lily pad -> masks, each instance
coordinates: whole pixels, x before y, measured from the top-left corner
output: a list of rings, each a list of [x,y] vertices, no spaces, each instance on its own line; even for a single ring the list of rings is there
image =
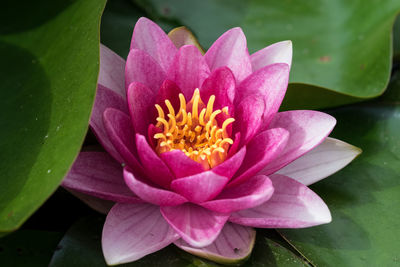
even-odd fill
[[[333,221],[329,224],[308,229],[287,230],[281,231],[282,235],[301,253],[316,266],[396,266],[400,265],[399,250],[399,241],[400,231],[398,225],[400,218],[400,140],[398,136],[400,129],[400,77],[399,72],[394,75],[390,87],[383,97],[377,101],[338,109],[329,112],[339,120],[333,135],[337,138],[347,141],[363,149],[363,154],[350,165],[338,173],[316,184],[312,187],[326,202],[332,213]]]
[[[400,16],[398,16],[394,25],[393,30],[393,37],[394,43],[393,48],[394,46],[394,55],[395,59],[400,60]]]
[[[390,77],[392,57],[392,29],[395,18],[400,11],[400,1],[395,0],[383,1],[368,0],[334,1],[327,0],[302,1],[282,0],[284,1],[260,0],[243,1],[239,0],[203,1],[190,0],[186,1],[172,0],[135,0],[139,5],[147,11],[150,17],[158,22],[162,22],[177,26],[184,25],[190,28],[197,36],[201,44],[207,49],[226,29],[238,26],[242,27],[247,37],[249,49],[253,52],[275,42],[289,39],[293,41],[293,62],[288,96],[285,100],[285,108],[322,108],[357,102],[378,96],[384,92]],[[169,30],[170,25],[164,29]]]
[[[95,93],[99,65],[99,23],[105,0],[47,1],[49,0],[25,1],[7,1],[0,10],[0,131],[0,167],[1,171],[0,184],[0,233],[4,234],[17,228],[54,192],[78,153],[88,127],[88,122]]]

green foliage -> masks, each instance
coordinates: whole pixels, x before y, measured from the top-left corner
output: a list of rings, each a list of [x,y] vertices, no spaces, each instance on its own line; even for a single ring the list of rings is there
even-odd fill
[[[90,112],[94,97],[99,65],[99,22],[105,1],[91,0],[61,1],[26,1],[8,1],[0,11],[0,82],[0,168],[1,172],[0,183],[0,232],[7,232],[18,228],[56,189],[78,153],[87,130]]]
[[[307,266],[311,264],[319,266],[399,266],[398,243],[400,212],[400,138],[400,72],[398,68],[400,45],[400,18],[393,24],[400,10],[400,2],[396,0],[381,1],[373,0],[308,1],[218,0],[109,0],[101,22],[101,42],[125,58],[129,51],[129,44],[134,25],[140,16],[151,17],[167,31],[182,24],[191,29],[204,47],[208,48],[219,35],[230,28],[240,26],[245,31],[251,53],[274,42],[289,39],[293,41],[294,53],[291,81],[282,109],[290,109],[335,107],[362,101],[385,94],[377,99],[361,104],[355,104],[327,111],[339,120],[332,135],[363,149],[363,154],[345,169],[311,187],[326,201],[332,213],[333,223],[308,229],[280,230],[283,239],[272,230],[259,230],[253,253],[243,266]],[[78,153],[85,135],[95,92],[99,63],[99,23],[105,0],[17,1],[7,0],[0,12],[0,238],[0,263],[8,266],[46,266],[51,259],[50,266],[105,266],[101,248],[101,231],[105,216],[95,215],[82,218],[72,225],[66,233],[43,231],[51,225],[70,225],[73,219],[87,213],[87,207],[59,193],[51,198],[53,207],[36,214],[34,231],[31,223],[15,233],[2,237],[19,227],[56,189]],[[183,252],[172,245],[127,266],[220,266]],[[392,55],[396,63],[389,89],[385,91],[392,69]]]

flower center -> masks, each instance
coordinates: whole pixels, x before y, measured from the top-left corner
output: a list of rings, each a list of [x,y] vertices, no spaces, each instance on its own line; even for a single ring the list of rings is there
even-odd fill
[[[206,106],[201,99],[199,89],[196,89],[190,102],[187,104],[183,94],[179,94],[180,106],[178,114],[175,114],[174,108],[169,100],[164,100],[168,110],[167,119],[160,105],[156,104],[155,106],[158,112],[157,122],[156,126],[163,132],[154,134],[154,137],[157,141],[156,152],[159,154],[178,149],[184,152],[191,159],[202,164],[205,169],[210,169],[224,161],[227,157],[229,146],[233,144],[233,140],[229,136],[227,129],[228,125],[234,122],[234,118],[229,117],[228,112],[228,106],[221,109],[214,110],[215,95],[211,95]],[[221,116],[225,114],[227,118],[223,122],[220,127],[216,119],[219,114]]]

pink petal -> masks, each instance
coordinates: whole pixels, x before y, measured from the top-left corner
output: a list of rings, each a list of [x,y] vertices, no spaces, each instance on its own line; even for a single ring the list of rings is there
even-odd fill
[[[266,166],[267,164],[276,159],[277,156],[281,154],[286,145],[289,136],[288,132],[284,129],[280,128],[273,128],[265,131],[255,137],[247,146],[247,151],[246,156],[239,170],[237,171],[236,176],[229,184],[228,186],[235,186],[245,181],[256,174]]]
[[[290,70],[292,59],[292,41],[282,41],[273,44],[260,50],[256,52],[250,56],[253,72],[258,70],[266,66],[276,63],[284,63],[288,65]]]
[[[242,100],[236,108],[236,113],[235,117],[236,121],[233,125],[233,132],[241,132],[241,145],[246,145],[260,130],[262,123],[262,119],[265,109],[265,103],[262,96],[256,95],[249,95]]]
[[[185,45],[180,48],[178,53],[175,57],[170,69],[169,69],[167,77],[178,85],[187,100],[190,100],[192,96],[195,89],[200,87],[205,79],[209,76],[210,72],[209,68],[204,58],[196,47],[192,45]]]
[[[121,165],[119,164],[106,153],[102,152],[81,152],[78,156],[69,172],[64,179],[62,183],[62,186],[68,189],[73,190],[94,196],[99,198],[116,202],[137,203],[142,201],[133,194],[125,184],[123,180],[122,169]]]
[[[135,26],[131,42],[131,49],[139,49],[144,51],[147,53],[162,67],[164,71],[168,70],[172,61],[174,57],[177,52],[177,49],[170,39],[159,26],[152,21],[146,18],[142,17],[137,21]]]
[[[241,136],[240,132],[236,132],[234,136],[233,143],[230,147],[228,153],[228,158],[232,157],[237,151],[240,148]]]
[[[201,248],[192,247],[181,238],[173,243],[179,248],[197,256],[202,257],[221,264],[234,264],[249,257],[255,243],[256,231],[249,227],[245,227],[240,225],[230,223],[226,223],[216,240],[208,246]]]
[[[114,159],[121,163],[124,161],[111,142],[105,129],[103,122],[103,114],[106,108],[114,108],[118,109],[127,114],[128,114],[127,104],[125,99],[121,96],[115,92],[99,84],[97,90],[95,101],[92,111],[90,122],[91,129],[92,129],[98,140],[108,153],[113,156]]]
[[[336,119],[331,116],[322,112],[306,110],[296,110],[292,111],[288,111],[279,113],[278,112],[271,123],[270,128],[275,128],[280,127],[286,129],[290,134],[289,139],[285,148],[278,158],[277,158],[262,170],[262,174],[268,175],[275,172],[309,151],[319,144],[329,135],[336,123]]]
[[[154,151],[149,145],[144,136],[136,133],[136,143],[139,157],[147,175],[147,176],[152,182],[165,188],[169,188],[171,182],[174,178],[168,167],[166,165],[158,156]]]
[[[180,105],[179,94],[182,93],[179,87],[172,81],[168,80],[164,80],[157,94],[156,99],[156,103],[160,105],[162,108],[165,114],[166,114],[170,113],[165,103],[165,100],[169,100],[174,109],[174,111],[178,114]]]
[[[233,177],[233,176],[237,171],[240,167],[245,157],[246,153],[246,147],[244,146],[236,153],[231,157],[226,160],[212,169],[213,172],[219,175],[229,178],[229,179]]]
[[[331,222],[331,215],[328,208],[321,198],[306,186],[286,176],[276,174],[269,177],[272,181],[275,191],[272,197],[265,203],[257,207],[237,212],[231,214],[230,221],[238,224],[262,228],[300,228],[314,226]]]
[[[197,174],[203,172],[204,170],[203,166],[199,163],[191,159],[187,156],[180,150],[172,150],[174,151],[165,152],[161,154],[160,155],[161,159],[164,161],[175,176],[175,178],[180,178]]]
[[[130,117],[126,114],[116,109],[109,108],[104,111],[103,117],[103,122],[108,135],[111,142],[128,165],[133,168],[137,172],[142,172],[142,168],[140,164],[137,159],[136,146],[134,140],[135,134],[132,127]]]
[[[159,89],[163,81],[167,77],[164,71],[158,64],[154,59],[145,52],[141,50],[134,49],[130,51],[127,60],[125,70],[125,88],[127,89],[132,82],[137,82],[142,84],[149,88],[152,92],[156,93]]]
[[[145,135],[147,133],[149,124],[154,121],[155,122],[156,115],[155,100],[156,94],[148,88],[140,83],[134,82],[129,85],[127,92],[127,97],[129,108],[129,110],[135,132]]]
[[[188,201],[185,198],[171,191],[163,189],[151,184],[138,176],[133,174],[128,168],[124,168],[124,177],[125,181],[129,188],[143,200],[152,204],[160,206],[174,206],[182,204]]]
[[[261,130],[265,130],[273,117],[275,115],[279,108],[285,95],[289,79],[289,65],[281,63],[277,63],[275,64],[269,65],[253,73],[242,82],[241,82],[237,88],[236,93],[237,102],[250,95],[256,95],[264,100],[265,108],[262,123]]]
[[[183,239],[192,246],[197,247],[204,247],[210,245],[218,236],[229,216],[230,215],[214,212],[190,203],[186,203],[179,206],[167,207],[161,207],[161,212],[163,216],[168,222]]]
[[[123,59],[107,47],[100,43],[100,67],[98,80],[98,84],[99,84],[112,90],[117,93],[125,99],[126,95],[125,88],[125,60]]]
[[[167,246],[178,239],[179,235],[171,228],[161,215],[158,206],[147,204],[123,204],[117,203],[111,210],[108,215],[105,222],[102,235],[102,248],[105,259],[108,265],[113,265],[125,263],[137,260],[147,255],[157,251]]]
[[[211,171],[208,171],[174,180],[171,184],[171,187],[174,191],[188,199],[190,201],[196,203],[200,203],[212,199],[220,193],[227,183],[229,179],[227,177],[221,176]]]
[[[168,36],[174,44],[178,49],[183,46],[186,45],[195,45],[203,55],[205,53],[204,52],[201,46],[198,42],[198,41],[191,31],[186,28],[185,26],[183,26],[175,28],[168,33]]]
[[[272,196],[274,189],[270,180],[267,176],[261,175],[257,175],[248,179],[244,182],[237,186],[224,189],[215,199],[199,204],[208,209],[218,212],[225,213],[229,213],[258,206],[268,200]]]
[[[206,53],[205,58],[211,70],[213,71],[218,68],[225,66],[231,69],[237,81],[241,81],[247,77],[252,72],[250,59],[247,47],[246,38],[241,28],[233,28],[226,32],[218,38]]]
[[[65,189],[73,195],[78,198],[91,208],[95,210],[100,213],[107,215],[110,210],[115,203],[111,201],[102,199],[89,195],[76,191],[68,189]]]
[[[348,164],[361,153],[361,149],[336,139],[327,137],[322,143],[301,157],[292,162],[283,168],[277,171],[277,173],[288,176],[306,185],[312,184],[331,175],[344,167]]]
[[[148,141],[150,146],[154,149],[155,149],[157,144],[157,140],[154,139],[154,135],[162,132],[162,130],[154,125],[155,124],[150,124],[148,128],[148,133],[147,131],[148,137]]]
[[[201,87],[201,92],[200,90],[202,100],[207,103],[211,95],[215,95],[214,109],[221,109],[225,107],[228,107],[229,114],[233,114],[233,103],[235,95],[235,89],[236,83],[235,78],[232,72],[229,68],[225,67],[221,67],[213,71],[209,77],[204,81]]]

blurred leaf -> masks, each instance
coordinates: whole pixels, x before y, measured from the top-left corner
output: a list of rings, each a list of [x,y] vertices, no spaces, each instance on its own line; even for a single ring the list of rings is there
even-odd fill
[[[294,52],[293,65],[291,73],[291,85],[285,101],[285,108],[321,108],[356,102],[378,96],[384,92],[390,76],[392,56],[391,47],[391,37],[394,20],[400,9],[400,1],[396,0],[381,1],[377,0],[332,1],[328,0],[298,1],[288,0],[278,1],[250,0],[252,1],[230,0],[181,1],[177,0],[136,0],[150,15],[156,22],[167,22],[173,25],[179,24],[187,26],[196,34],[201,44],[207,48],[224,32],[230,28],[238,26],[242,27],[246,35],[251,53],[275,42],[289,39],[293,41]]]
[[[54,192],[78,153],[86,132],[95,92],[99,65],[99,21],[105,1],[89,0],[51,1],[47,0],[33,1],[9,1],[0,8],[0,139],[0,167],[1,171],[0,184],[0,232],[9,232],[17,228]]]
[[[146,15],[136,7],[131,1],[127,0],[110,0],[107,4],[102,17],[101,24],[101,42],[107,46],[122,57],[126,58],[128,54],[130,46],[130,41],[135,23],[142,16]]]
[[[21,230],[7,236],[7,237],[0,239],[0,261],[2,266],[10,266],[17,267],[28,266],[32,267],[36,266],[40,267],[48,265],[52,255],[57,246],[58,242],[62,238],[62,234],[57,232],[38,231],[30,230]]]
[[[394,50],[394,55],[397,60],[400,60],[400,16],[397,16],[397,18],[394,25],[393,30],[393,34],[394,46],[393,44]]]
[[[396,73],[386,94],[378,101],[334,110],[330,113],[337,118],[338,124],[334,131],[335,137],[348,142],[363,149],[363,154],[353,163],[340,172],[316,184],[312,187],[326,202],[331,209],[333,220],[330,224],[308,229],[286,230],[280,231],[307,259],[317,266],[399,266],[400,262],[399,251],[400,191],[400,141],[399,137],[400,127],[400,74]]]
[[[82,266],[106,266],[101,249],[101,234],[104,221],[104,216],[91,216],[80,220],[70,228],[59,244],[58,249],[53,256],[50,266],[52,267],[73,266],[77,267]],[[266,237],[269,233],[264,230],[259,233],[253,253],[249,259],[243,266],[255,267],[280,266],[308,266],[303,260],[284,247]],[[222,266],[197,257],[180,250],[172,244],[165,249],[149,255],[135,262],[127,264],[121,265],[131,267],[138,266],[155,267],[159,266],[194,267],[203,267]]]

